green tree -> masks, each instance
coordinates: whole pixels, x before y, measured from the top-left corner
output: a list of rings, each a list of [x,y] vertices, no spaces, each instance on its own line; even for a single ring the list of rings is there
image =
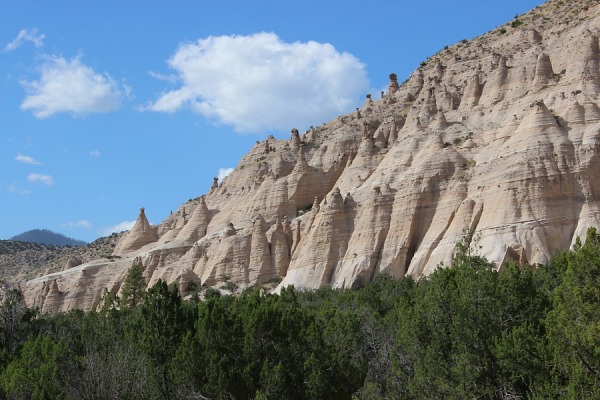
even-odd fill
[[[27,341],[24,345],[17,358],[11,362],[3,372],[0,378],[1,385],[8,398],[15,399],[36,399],[40,400],[64,398],[68,381],[75,370],[71,365],[72,355],[66,345],[62,342],[57,343],[47,336],[38,336],[37,338]]]
[[[536,394],[540,384],[544,384],[550,380],[547,357],[545,355],[545,321],[547,313],[551,304],[546,288],[541,284],[539,275],[547,276],[543,266],[534,270],[528,265],[520,267],[513,263],[507,263],[498,275],[495,293],[496,300],[498,307],[495,317],[495,326],[498,332],[493,341],[493,350],[500,372],[499,386],[496,390],[502,393],[517,393],[522,396],[528,393]]]
[[[554,377],[553,396],[572,399],[589,398],[600,398],[600,237],[595,228],[589,228],[585,244],[581,245],[579,241],[565,257],[566,267],[562,281],[554,291],[553,301],[554,309],[549,313],[546,321],[550,348],[553,353]]]
[[[420,279],[414,293],[414,305],[398,311],[399,321],[397,353],[407,355],[408,362],[399,363],[409,375],[408,384],[411,394],[417,398],[488,398],[523,397],[532,393],[532,385],[548,377],[543,371],[546,365],[538,350],[544,334],[543,323],[546,305],[529,268],[512,265],[505,266],[503,271],[497,272],[493,265],[480,256],[469,255],[464,248],[459,247],[453,268],[440,268],[428,277]]]
[[[137,309],[112,309],[97,312],[93,311],[85,313],[76,339],[80,343],[77,347],[77,358],[79,367],[68,392],[70,397],[76,399],[140,399],[149,397],[147,390],[149,386],[148,361],[145,354],[136,347],[136,343],[125,334],[125,327]]]
[[[122,296],[122,303],[124,306],[132,308],[137,306],[142,300],[147,284],[143,275],[143,267],[140,259],[135,259],[128,271],[123,283]]]
[[[228,295],[223,297],[212,297],[205,301],[198,304],[198,316],[195,328],[195,338],[186,337],[176,357],[184,362],[174,363],[174,372],[179,375],[179,381],[188,382],[192,385],[190,391],[201,392],[211,398],[221,399],[234,398],[251,398],[247,393],[247,384],[243,377],[245,361],[243,354],[244,333],[240,314],[234,311],[234,305],[238,300]]]
[[[193,319],[193,316],[186,315],[178,288],[175,284],[171,290],[165,281],[160,280],[145,293],[137,315],[140,320],[139,342],[142,349],[147,356],[152,366],[151,371],[160,396],[166,399],[172,398],[174,394],[174,389],[169,372],[171,361],[177,350],[187,330],[189,330],[191,325],[189,319]]]
[[[25,306],[23,301],[21,292],[16,289],[10,289],[5,292],[4,298],[0,307],[0,324],[1,336],[3,347],[9,354],[13,354],[16,350],[19,342],[25,338],[25,334],[28,326],[28,322],[33,318],[35,313],[28,310]]]
[[[120,301],[119,297],[114,293],[110,291],[106,288],[104,288],[97,310],[102,313],[105,314],[116,311],[119,307]]]

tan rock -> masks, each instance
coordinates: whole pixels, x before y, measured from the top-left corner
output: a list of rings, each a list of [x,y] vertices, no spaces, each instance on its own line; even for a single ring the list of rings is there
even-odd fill
[[[189,241],[194,242],[203,237],[206,233],[207,228],[210,221],[210,212],[206,204],[204,196],[201,196],[199,203],[188,221],[183,226],[176,238],[178,240]]]
[[[451,264],[456,243],[466,239],[472,248],[501,268],[503,262],[543,264],[558,250],[567,248],[591,226],[600,227],[600,55],[598,40],[600,29],[600,5],[591,6],[581,21],[566,24],[559,15],[553,14],[548,2],[534,12],[547,18],[534,18],[532,12],[520,16],[522,28],[484,35],[433,56],[400,86],[394,74],[382,99],[367,99],[364,107],[300,134],[294,129],[289,139],[277,140],[272,137],[256,144],[223,182],[214,181],[208,195],[184,204],[157,227],[150,226],[142,210],[134,228],[119,241],[114,258],[89,262],[29,281],[23,288],[27,305],[37,305],[45,312],[96,308],[104,288],[116,294],[133,259],[140,256],[149,286],[159,279],[186,287],[191,284],[222,285],[225,280],[243,288],[280,277],[279,288],[292,284],[302,288],[331,287],[359,287],[383,272],[399,278],[407,274],[417,277]],[[565,2],[565,7],[577,11],[578,2]]]
[[[147,244],[157,241],[158,237],[155,229],[151,227],[146,217],[144,208],[141,208],[137,219],[132,229],[118,242],[113,254],[117,256],[136,250]]]
[[[532,90],[540,92],[539,91],[547,87],[554,73],[552,67],[549,55],[545,53],[542,53],[538,56],[535,68],[535,73],[532,85]]]
[[[480,102],[485,105],[493,105],[503,100],[508,89],[509,70],[506,61],[506,57],[500,57],[496,70],[492,74],[492,76],[484,88]]]
[[[399,88],[398,80],[397,79],[397,75],[394,73],[393,73],[389,75],[389,77],[390,81],[388,85],[388,93],[389,95],[393,95]]]
[[[421,107],[418,115],[420,122],[425,125],[429,125],[429,124],[436,116],[438,108],[433,87],[427,90],[427,95]]]
[[[459,109],[463,111],[467,111],[479,104],[479,100],[482,94],[482,90],[478,74],[474,74],[469,80],[464,90],[464,93],[460,104]]]
[[[431,124],[429,128],[435,131],[440,131],[445,129],[448,127],[448,123],[444,113],[441,109],[439,109],[436,114],[435,118]]]

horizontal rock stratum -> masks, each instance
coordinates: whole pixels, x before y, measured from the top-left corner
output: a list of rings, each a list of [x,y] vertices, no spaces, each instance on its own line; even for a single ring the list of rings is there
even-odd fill
[[[49,312],[79,308],[86,310],[96,307],[104,289],[117,293],[135,257],[140,257],[149,286],[159,279],[177,283],[185,295],[191,284],[212,286],[225,279],[241,287],[281,279],[280,286],[346,288],[367,283],[377,274],[388,273],[397,277],[428,274],[441,264],[450,265],[455,246],[470,231],[478,238],[470,244],[499,267],[508,260],[534,264],[545,264],[558,249],[566,249],[591,226],[600,226],[600,109],[597,102],[600,85],[600,7],[594,3],[550,1],[508,24],[472,40],[458,43],[429,58],[401,85],[391,73],[389,87],[380,100],[368,96],[364,105],[352,114],[342,116],[300,135],[295,129],[289,140],[267,139],[255,145],[226,179],[215,183],[209,193],[183,205],[158,226],[150,226],[142,209],[134,228],[120,240],[113,258],[89,262],[29,281],[23,288],[27,304]]]

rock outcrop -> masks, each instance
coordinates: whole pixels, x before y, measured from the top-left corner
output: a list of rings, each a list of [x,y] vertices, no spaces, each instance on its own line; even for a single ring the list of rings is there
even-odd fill
[[[157,227],[150,226],[142,208],[135,227],[120,240],[112,258],[70,266],[63,271],[31,280],[24,287],[26,303],[38,305],[45,311],[95,308],[104,288],[117,293],[129,266],[139,256],[149,285],[161,279],[190,288],[229,282],[240,288],[273,281],[304,288],[361,286],[383,272],[396,276],[429,274],[441,265],[450,266],[456,243],[467,237],[474,248],[499,266],[506,262],[545,264],[557,250],[567,248],[591,226],[600,226],[600,109],[598,105],[600,85],[600,6],[593,3],[551,1],[520,17],[521,26],[506,25],[470,41],[463,41],[430,57],[402,85],[392,73],[387,91],[379,100],[368,96],[362,108],[300,134],[296,128],[286,141],[269,137],[252,148],[223,182],[214,181],[209,193],[183,205]]]
[[[117,244],[113,254],[119,256],[139,249],[143,246],[149,243],[155,242],[159,239],[154,227],[153,229],[146,217],[144,208],[141,208],[137,219],[132,229],[125,235],[121,239]]]

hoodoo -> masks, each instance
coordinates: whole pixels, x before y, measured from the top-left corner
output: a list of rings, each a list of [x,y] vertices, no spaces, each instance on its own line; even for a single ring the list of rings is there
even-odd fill
[[[133,228],[118,242],[113,254],[118,256],[124,254],[140,249],[144,245],[157,241],[158,237],[155,229],[151,226],[146,217],[144,208],[140,208],[140,212]]]
[[[150,286],[159,279],[191,287],[218,285],[243,288],[268,283],[268,290],[293,285],[302,288],[334,287],[345,288],[362,286],[383,272],[396,277],[428,275],[441,266],[451,266],[456,244],[462,240],[500,267],[506,262],[545,264],[556,251],[568,248],[591,227],[600,227],[600,47],[600,4],[583,6],[580,2],[551,1],[519,17],[519,24],[510,23],[469,41],[464,40],[427,58],[401,85],[393,72],[383,96],[370,97],[350,108],[356,110],[301,133],[296,129],[280,140],[270,137],[256,144],[221,183],[216,177],[208,193],[183,204],[160,224],[151,227],[142,208],[134,227],[120,239],[112,257],[79,264],[73,262],[22,286],[27,305],[40,305],[45,312],[95,308],[104,288],[116,294],[133,260],[142,263],[144,277]]]

